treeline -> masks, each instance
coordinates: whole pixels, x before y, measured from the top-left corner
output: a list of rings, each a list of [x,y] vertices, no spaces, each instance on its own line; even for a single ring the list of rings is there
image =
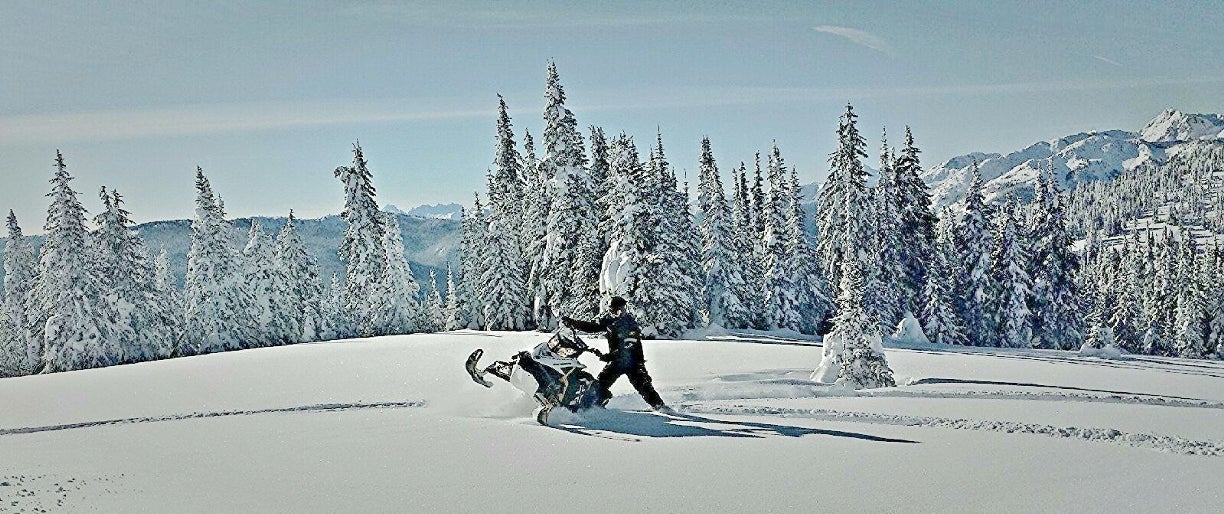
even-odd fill
[[[782,330],[835,335],[843,373],[859,386],[888,385],[892,379],[874,340],[904,319],[915,317],[931,341],[948,344],[1063,349],[1113,344],[1132,352],[1195,357],[1224,354],[1224,259],[1217,244],[1196,242],[1192,234],[1216,234],[1224,221],[1224,150],[1208,145],[1181,152],[1162,167],[1145,168],[1064,194],[1047,171],[1037,178],[1032,202],[985,203],[978,173],[957,209],[933,213],[928,188],[920,179],[920,152],[908,127],[898,149],[881,140],[879,180],[868,187],[866,142],[850,104],[838,121],[828,177],[820,189],[810,230],[796,173],[777,146],[721,172],[708,139],[700,141],[695,205],[677,176],[658,133],[643,159],[633,138],[591,126],[583,132],[568,107],[555,65],[548,65],[540,150],[526,129],[518,139],[504,99],[499,99],[495,154],[484,196],[463,212],[459,270],[447,270],[445,293],[430,282],[424,290],[411,277],[396,217],[378,211],[370,170],[358,144],[351,165],[335,168],[345,192],[346,231],[338,249],[346,274],[325,280],[302,244],[292,217],[274,238],[253,223],[245,248],[230,247],[223,203],[197,168],[197,199],[185,286],[176,289],[164,254],[152,258],[135,232],[120,195],[104,188],[91,232],[62,156],[57,153],[43,246],[37,255],[10,211],[4,259],[5,291],[0,333],[0,374],[68,370],[227,350],[341,338],[469,328],[493,330],[555,329],[561,316],[594,317],[610,295],[625,296],[650,337],[676,337],[695,328]],[[1139,229],[1135,218],[1146,217],[1180,229]]]
[[[43,247],[36,253],[11,210],[7,219],[8,238],[4,254],[4,298],[0,332],[0,376],[72,370],[239,349],[343,338],[440,330],[445,323],[444,306],[433,280],[422,292],[409,269],[396,216],[378,211],[368,170],[360,146],[354,146],[354,164],[335,170],[345,188],[347,229],[339,252],[346,265],[346,281],[334,275],[326,285],[296,228],[293,212],[274,239],[253,220],[245,247],[235,249],[226,235],[230,228],[221,198],[214,193],[202,170],[197,168],[195,209],[185,281],[181,291],[176,285],[164,250],[153,258],[135,231],[121,194],[103,187],[100,193],[102,207],[90,231],[86,224],[86,211],[70,184],[72,178],[62,155],[57,151]]]

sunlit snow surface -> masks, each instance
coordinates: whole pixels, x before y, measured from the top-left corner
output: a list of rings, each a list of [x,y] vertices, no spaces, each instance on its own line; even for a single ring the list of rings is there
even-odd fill
[[[1135,356],[1119,361],[1051,351],[949,348],[917,343],[885,346],[900,387],[856,392],[808,381],[821,356],[820,342],[777,335],[710,332],[704,341],[646,341],[645,351],[657,388],[679,414],[670,417],[648,411],[625,380],[617,384],[608,411],[582,415],[554,412],[552,428],[539,426],[531,416],[535,403],[501,381],[489,390],[472,382],[461,368],[473,348],[485,348],[485,361],[506,357],[547,337],[538,333],[482,333],[466,331],[258,349],[102,369],[0,380],[0,510],[146,511],[419,512],[546,512],[560,504],[576,512],[882,512],[1215,511],[1224,499],[1224,362]]]

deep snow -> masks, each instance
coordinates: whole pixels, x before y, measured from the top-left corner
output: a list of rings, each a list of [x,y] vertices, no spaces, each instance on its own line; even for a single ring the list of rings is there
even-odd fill
[[[512,355],[547,336],[537,333],[488,333],[461,331],[258,349],[93,370],[0,380],[0,511],[47,509],[129,511],[547,512],[568,501],[577,512],[1048,511],[1214,511],[1224,499],[1224,363],[1136,356],[1118,361],[1054,351],[949,348],[913,342],[885,348],[900,387],[856,392],[808,381],[822,354],[819,342],[758,334],[717,333],[715,341],[647,341],[648,366],[662,395],[680,412],[676,417],[650,413],[623,380],[607,413],[582,416],[555,412],[552,421],[564,430],[538,426],[531,418],[532,401],[504,382],[489,390],[470,381],[462,361],[476,347],[486,348],[486,360]]]

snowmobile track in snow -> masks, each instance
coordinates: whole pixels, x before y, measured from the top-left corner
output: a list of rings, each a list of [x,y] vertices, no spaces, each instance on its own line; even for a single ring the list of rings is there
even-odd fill
[[[1218,442],[1193,440],[1173,436],[1139,433],[1129,433],[1109,428],[1077,427],[1058,427],[1050,425],[992,420],[982,420],[886,414],[813,408],[809,409],[739,405],[717,405],[685,404],[680,407],[681,412],[728,415],[761,415],[830,421],[853,422],[904,426],[914,426],[1041,435],[1050,437],[1112,443],[1131,447],[1152,449],[1173,454],[1224,457],[1224,445]]]
[[[257,415],[261,414],[340,411],[364,409],[421,408],[427,404],[423,401],[404,401],[400,402],[352,403],[334,403],[278,408],[205,412],[200,412],[172,415],[126,418],[43,426],[0,429],[0,436],[67,430],[113,425],[148,423],[222,417]]]

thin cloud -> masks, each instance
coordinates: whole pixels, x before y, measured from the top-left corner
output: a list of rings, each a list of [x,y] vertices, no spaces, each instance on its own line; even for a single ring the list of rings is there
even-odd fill
[[[335,102],[197,105],[131,110],[21,115],[0,117],[0,141],[10,144],[55,141],[97,141],[133,139],[152,136],[172,136],[192,134],[234,132],[308,126],[468,118],[492,115],[492,107],[475,109],[474,104],[436,107],[415,106],[402,101],[339,101]]]
[[[854,43],[882,53],[890,57],[894,57],[895,53],[891,46],[881,38],[875,35],[862,30],[846,27],[827,25],[821,25],[813,28],[815,31],[834,35],[842,37]]]
[[[198,105],[135,110],[0,116],[0,145],[71,141],[106,141],[195,134],[237,132],[311,126],[464,119],[493,119],[496,105],[488,98],[470,99],[452,98],[423,101],[416,99],[387,99],[375,101],[349,101],[250,104]],[[1149,88],[1191,84],[1224,83],[1224,76],[1166,77],[982,84],[956,84],[901,87],[778,88],[774,87],[684,87],[656,89],[648,100],[635,89],[598,89],[585,92],[584,99],[571,102],[571,108],[579,113],[676,108],[704,108],[735,105],[808,104],[819,102],[895,98],[1031,94],[1035,93]],[[529,102],[509,111],[515,116],[538,112],[542,105]]]
[[[1124,67],[1124,65],[1114,60],[1098,55],[1093,55],[1094,58],[1101,61],[1118,67]]]

